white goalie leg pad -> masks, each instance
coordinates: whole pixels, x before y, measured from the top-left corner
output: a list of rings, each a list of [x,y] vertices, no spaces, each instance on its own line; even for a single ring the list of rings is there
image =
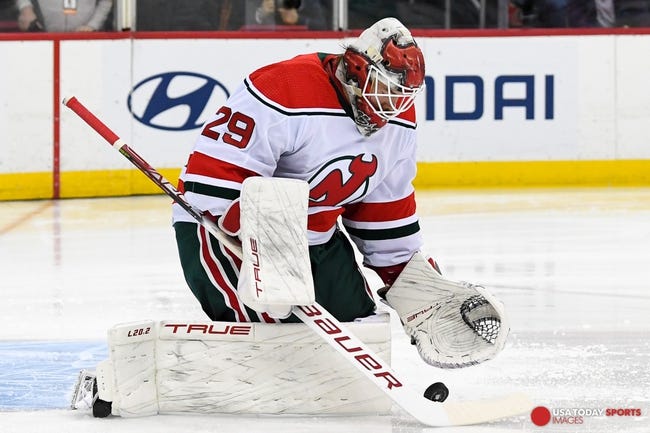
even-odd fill
[[[115,382],[113,365],[110,360],[105,360],[98,363],[96,370],[97,392],[97,397],[102,400],[110,402],[114,401],[115,387]]]
[[[116,380],[112,414],[126,416],[181,413],[317,414],[381,414],[390,412],[392,404],[385,394],[304,324],[231,323],[227,322],[176,322],[164,321],[156,324],[155,357],[155,380],[148,374],[132,374],[136,371],[150,371],[151,365],[148,349],[146,357],[136,357],[141,365],[113,364],[115,379],[130,376],[132,380]],[[389,315],[384,313],[361,321],[345,324],[388,363],[390,359],[390,328]],[[130,395],[132,391],[139,394],[138,401],[149,404],[136,404]],[[155,383],[155,393],[148,387]],[[116,329],[129,329],[119,325]],[[155,404],[150,400],[155,396]]]
[[[293,179],[250,177],[243,182],[240,199],[241,227],[240,238],[242,242],[243,257],[238,284],[238,293],[244,303],[251,308],[260,312],[267,312],[277,318],[287,317],[290,313],[290,307],[294,305],[309,305],[315,302],[314,288],[309,257],[307,234],[307,214],[309,187],[306,182]]]
[[[457,368],[477,364],[492,358],[503,349],[509,332],[509,323],[502,304],[483,287],[462,282],[457,282],[445,279],[433,268],[422,254],[418,252],[414,255],[386,294],[386,302],[397,311],[406,333],[414,339],[420,356],[429,364],[444,368]]]
[[[112,399],[108,398],[108,386],[102,400],[112,401],[112,414],[127,417],[151,415],[158,413],[158,403],[156,381],[156,370],[155,349],[157,338],[157,323],[152,321],[146,321],[119,325],[109,330],[109,341],[110,359],[113,370],[113,391]],[[110,374],[106,373],[110,378]]]
[[[388,413],[392,404],[382,392],[304,324],[228,323],[223,322],[195,323],[162,322],[157,350],[158,370],[157,378],[160,413],[196,412],[201,413],[302,414],[366,414]],[[390,335],[389,316],[385,314],[361,323],[350,323],[350,329],[385,359],[390,359]]]

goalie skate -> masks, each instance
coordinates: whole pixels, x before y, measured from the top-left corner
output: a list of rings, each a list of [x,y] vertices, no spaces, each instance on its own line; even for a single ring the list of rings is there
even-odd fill
[[[87,370],[81,370],[78,377],[73,393],[70,406],[71,410],[88,410],[92,409],[94,403],[97,398],[96,376],[94,372]]]

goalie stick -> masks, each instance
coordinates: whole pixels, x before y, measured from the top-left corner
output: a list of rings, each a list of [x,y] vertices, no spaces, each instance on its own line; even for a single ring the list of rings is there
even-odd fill
[[[318,303],[305,306],[294,306],[291,311],[294,314],[386,394],[395,403],[421,423],[430,426],[447,426],[477,424],[526,413],[533,405],[525,394],[517,393],[506,396],[472,401],[450,401],[442,403],[434,403],[411,387],[403,378],[332,315]],[[209,219],[199,210],[193,207],[178,190],[81,103],[75,96],[63,99],[63,104],[69,108],[125,157],[211,233],[216,238],[235,253],[241,256],[241,246],[232,238],[222,232],[216,224]]]

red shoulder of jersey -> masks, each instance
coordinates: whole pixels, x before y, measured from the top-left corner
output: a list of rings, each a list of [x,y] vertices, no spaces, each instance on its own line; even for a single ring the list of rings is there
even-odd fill
[[[268,65],[257,70],[249,75],[249,80],[260,93],[282,106],[290,109],[311,108],[342,109],[336,93],[317,53],[296,56],[288,60]]]

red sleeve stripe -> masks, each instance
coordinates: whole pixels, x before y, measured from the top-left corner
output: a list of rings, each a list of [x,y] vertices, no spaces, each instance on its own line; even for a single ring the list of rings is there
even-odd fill
[[[390,202],[374,203],[358,203],[347,205],[343,217],[352,221],[375,222],[382,222],[402,219],[410,217],[415,214],[416,208],[414,193],[411,193],[410,195],[402,199]]]
[[[323,211],[311,214],[308,215],[308,230],[318,232],[325,232],[329,231],[332,227],[336,225],[337,218],[343,211],[342,207],[334,210]]]
[[[188,162],[186,170],[186,174],[191,174],[226,180],[240,183],[248,177],[255,176],[259,176],[259,174],[253,171],[231,163],[214,158],[200,152],[193,152]]]

